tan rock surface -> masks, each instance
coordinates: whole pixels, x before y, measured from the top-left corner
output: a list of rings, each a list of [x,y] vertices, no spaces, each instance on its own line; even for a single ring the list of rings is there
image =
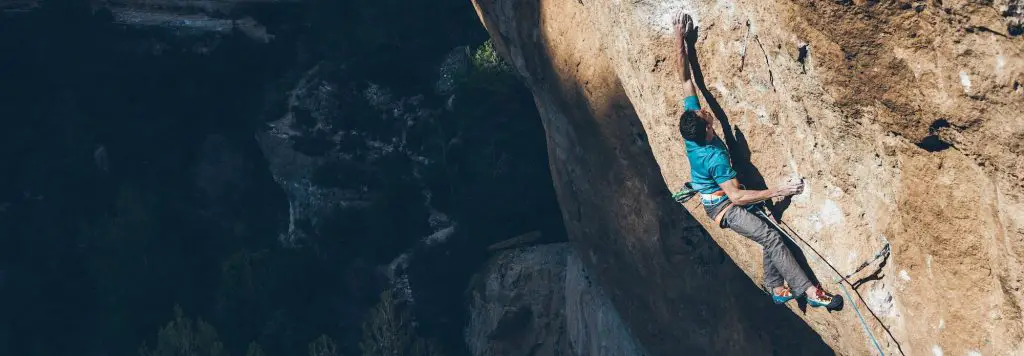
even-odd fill
[[[474,0],[480,17],[500,49],[532,88],[547,131],[553,176],[570,236],[644,346],[654,354],[770,354],[772,349],[817,355],[829,347],[839,354],[862,355],[876,353],[850,304],[856,303],[886,354],[1007,355],[1024,353],[1022,317],[1024,228],[1024,37],[1020,36],[1021,1],[810,1],[806,0],[626,1]],[[690,177],[676,123],[681,100],[670,33],[671,13],[686,7],[699,22],[698,49],[703,105],[716,110],[743,184],[753,187],[772,185],[793,174],[807,178],[808,189],[789,203],[781,218],[845,274],[875,253],[887,239],[893,252],[880,269],[878,262],[856,275],[858,295],[839,313],[772,306],[757,289],[761,279],[761,249],[738,235],[712,226],[695,200],[682,209],[668,195]],[[811,267],[827,288],[839,293],[834,274],[805,247]]]

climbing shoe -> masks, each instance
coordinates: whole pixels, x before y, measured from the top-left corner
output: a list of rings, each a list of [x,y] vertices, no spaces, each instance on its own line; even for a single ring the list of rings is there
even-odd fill
[[[840,308],[843,304],[843,300],[841,296],[832,295],[824,291],[821,287],[817,287],[815,293],[807,295],[807,303],[813,307],[824,307],[829,310],[835,310]]]
[[[775,292],[774,287],[772,290],[772,299],[775,304],[783,304],[795,298],[791,291],[788,287],[782,287],[784,288],[781,295]]]

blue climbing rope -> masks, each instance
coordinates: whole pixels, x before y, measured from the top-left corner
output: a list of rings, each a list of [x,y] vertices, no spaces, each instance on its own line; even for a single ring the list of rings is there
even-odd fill
[[[839,285],[847,299],[850,300],[859,319],[862,326],[881,356],[884,356],[885,354],[882,350],[878,342],[874,336],[871,332],[862,314],[857,306],[857,303],[854,301],[845,287],[840,281],[836,280],[837,284]]]

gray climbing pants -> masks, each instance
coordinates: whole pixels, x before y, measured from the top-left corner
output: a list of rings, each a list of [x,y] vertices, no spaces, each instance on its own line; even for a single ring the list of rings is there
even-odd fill
[[[721,224],[723,228],[727,228],[758,243],[763,249],[764,282],[769,292],[776,287],[783,285],[783,281],[788,282],[794,296],[802,296],[812,283],[782,240],[784,237],[775,229],[756,215],[742,207],[734,205],[727,210]]]

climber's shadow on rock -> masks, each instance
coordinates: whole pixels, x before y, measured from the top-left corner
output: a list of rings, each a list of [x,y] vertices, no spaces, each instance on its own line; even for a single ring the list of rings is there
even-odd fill
[[[752,189],[768,189],[767,184],[760,172],[751,161],[751,153],[744,133],[737,127],[733,127],[731,134],[728,129],[729,125],[728,118],[716,101],[714,105],[710,104],[711,100],[714,100],[713,96],[704,88],[702,81],[694,81],[701,83],[702,88],[701,90],[705,97],[708,98],[709,106],[717,107],[716,114],[725,130],[726,143],[729,148],[738,179],[743,183],[745,187]],[[792,197],[788,196],[778,202],[770,200],[766,201],[766,204],[776,218],[781,220],[785,211],[792,202]]]
[[[722,126],[724,139],[729,149],[733,166],[737,173],[737,178],[745,188],[761,190],[769,188],[763,176],[751,160],[751,153],[749,145],[744,134],[739,127],[732,126],[727,114],[717,100],[707,88],[696,51],[689,51],[688,59],[691,64],[692,74],[694,83],[705,99],[709,107]],[[784,239],[784,243],[789,247],[803,269],[808,272],[808,277],[816,284],[821,284],[809,265],[806,257],[801,249],[788,239]],[[769,200],[765,203],[771,211],[773,216],[781,220],[784,212],[789,206],[791,202],[791,197],[787,197],[776,204]],[[697,28],[686,38],[689,48],[694,48],[701,29]],[[800,299],[800,306],[802,310],[807,310],[804,300]]]
[[[767,185],[763,176],[750,160],[751,152],[744,134],[739,127],[733,127],[730,123],[728,116],[720,104],[707,88],[700,66],[700,61],[695,51],[689,51],[688,56],[689,61],[692,65],[692,73],[694,82],[707,102],[710,109],[718,119],[722,127],[725,141],[730,151],[731,158],[739,180],[747,189],[767,189]],[[778,203],[766,202],[772,211],[773,215],[780,219],[785,210],[791,204],[791,199],[787,197]],[[689,48],[694,48],[701,29],[697,28],[686,38]]]

